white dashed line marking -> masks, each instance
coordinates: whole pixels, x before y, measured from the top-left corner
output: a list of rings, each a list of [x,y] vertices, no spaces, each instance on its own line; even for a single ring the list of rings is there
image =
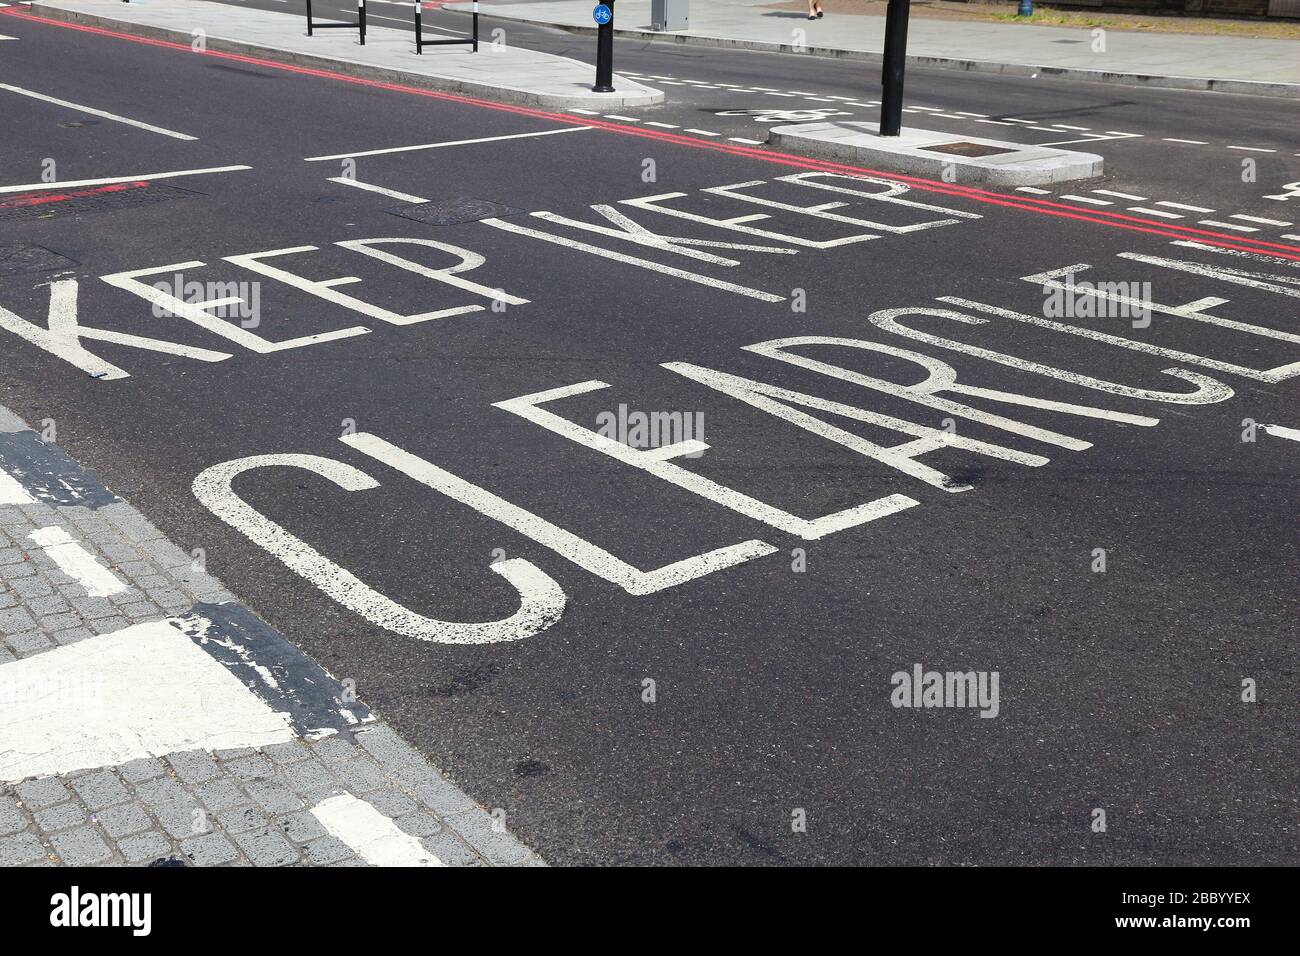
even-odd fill
[[[1114,204],[1108,200],[1103,200],[1087,197],[1067,194],[1060,196],[1061,199],[1085,203],[1095,205],[1100,205],[1104,206]]]
[[[429,199],[388,189],[384,187],[362,182],[346,177],[331,177],[327,181],[360,189],[366,191],[372,192],[403,201],[419,204],[429,202]]]
[[[721,135],[720,133],[704,130],[692,128],[687,128],[683,131],[708,137],[717,137]]]
[[[1226,148],[1236,150],[1270,153],[1278,152],[1276,149],[1234,145],[1230,145]]]
[[[635,123],[641,121],[637,118],[613,114],[604,114],[606,118],[618,121]]]
[[[654,121],[646,121],[645,125],[650,126],[667,129],[679,129],[679,126],[672,124]]]
[[[1182,219],[1182,215],[1140,206],[1128,207],[1130,211],[1138,212],[1144,214],[1169,219]]]
[[[1257,228],[1244,226],[1220,221],[1210,220],[1199,220],[1198,224],[1219,228],[1224,228],[1242,232],[1255,232],[1259,231]]]
[[[1167,201],[1157,201],[1156,205],[1164,207],[1179,209],[1191,212],[1208,213],[1214,212],[1214,209],[1190,205]]]
[[[729,141],[750,145],[764,145],[763,141],[754,140],[740,137],[728,137]]]
[[[1169,138],[1164,138],[1163,141],[1183,144],[1202,145],[1208,145],[1208,143],[1204,141],[1199,141],[1187,139]]]
[[[1091,130],[1089,129],[1091,128],[1075,126],[1064,124],[1053,124],[1055,128],[1083,132]]]
[[[1288,227],[1292,225],[1292,222],[1271,219],[1240,214],[1233,214],[1229,218],[1250,222],[1281,227]]]
[[[1017,187],[1017,191],[1041,195],[1050,195],[1051,191],[1034,187]]]
[[[1141,202],[1147,200],[1147,197],[1102,189],[1096,189],[1091,192],[1101,195]]]

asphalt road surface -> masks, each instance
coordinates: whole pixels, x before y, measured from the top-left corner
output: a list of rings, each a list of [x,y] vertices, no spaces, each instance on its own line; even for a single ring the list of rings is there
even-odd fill
[[[908,98],[955,132],[1039,142],[1094,137],[1109,177],[1034,194],[860,178],[759,147],[771,110],[839,108],[870,115],[879,85],[862,64],[620,42],[617,68],[674,81],[668,105],[608,117],[495,107],[26,21],[0,13],[0,82],[144,124],[140,127],[0,88],[5,165],[0,238],[67,259],[0,275],[0,404],[57,428],[58,440],[313,658],[325,666],[553,864],[1281,863],[1295,860],[1297,402],[1300,197],[1273,200],[1300,179],[1297,106],[1286,101],[912,70]],[[981,700],[905,707],[916,670],[979,674]],[[592,39],[507,25],[522,45],[588,58]],[[68,198],[31,203],[52,163]],[[721,87],[760,82],[788,99]],[[460,29],[468,18],[438,12],[430,23]]]

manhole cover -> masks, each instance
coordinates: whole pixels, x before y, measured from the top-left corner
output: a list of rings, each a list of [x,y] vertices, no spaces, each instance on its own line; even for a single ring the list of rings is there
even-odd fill
[[[1006,148],[970,142],[955,142],[928,147],[918,147],[923,150],[971,157],[980,157],[1017,152],[1016,148]]]
[[[41,246],[12,243],[0,244],[0,277],[31,273],[36,273],[76,267],[76,262]]]
[[[0,221],[52,218],[60,216],[133,207],[189,197],[202,194],[173,186],[140,180],[92,187],[60,188],[56,183],[40,191],[0,197]]]
[[[423,223],[440,226],[461,224],[489,218],[500,218],[523,215],[525,210],[486,200],[467,198],[458,198],[405,206],[389,211],[397,215]]]

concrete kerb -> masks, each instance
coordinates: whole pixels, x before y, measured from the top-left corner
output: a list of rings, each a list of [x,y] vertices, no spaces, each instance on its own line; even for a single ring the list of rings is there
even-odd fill
[[[508,104],[546,108],[590,107],[595,104],[609,108],[625,108],[658,104],[664,101],[663,91],[651,90],[644,94],[593,94],[585,96],[539,93],[519,88],[414,72],[331,56],[308,54],[208,33],[205,38],[206,48],[212,51],[256,57],[289,65],[335,72],[363,79],[392,83],[439,92],[456,93]],[[109,29],[129,35],[189,44],[194,40],[192,34],[177,29],[116,19],[109,15],[69,10],[36,1],[30,8],[33,14],[54,20]]]
[[[1280,83],[1173,75],[1115,72],[908,54],[907,65],[958,71],[1033,77],[1059,78],[1124,86],[1240,94],[1270,97],[1300,99],[1300,84]],[[620,28],[615,28],[615,35],[640,40],[850,60],[874,64],[883,63],[883,54],[876,52],[767,42],[755,40]],[[596,34],[595,28],[546,21],[480,10],[480,16],[493,17],[536,26],[550,27],[577,34]],[[443,9],[459,13],[469,13],[469,8],[458,3],[443,3]]]

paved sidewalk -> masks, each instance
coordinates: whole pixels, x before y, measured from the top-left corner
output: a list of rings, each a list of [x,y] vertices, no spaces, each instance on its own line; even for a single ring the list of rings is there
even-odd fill
[[[378,80],[532,106],[612,108],[647,105],[663,101],[663,93],[624,77],[614,76],[615,93],[593,94],[594,66],[588,63],[509,45],[495,46],[481,34],[478,54],[468,46],[434,46],[417,57],[411,32],[369,25],[366,45],[361,47],[355,30],[327,29],[307,37],[302,12],[269,12],[195,0],[151,0],[147,3],[124,3],[119,0],[39,0],[30,7],[33,14],[191,44],[202,43],[211,50],[257,56]]]
[[[1102,31],[1103,46],[1089,29],[912,18],[908,29],[909,63],[1028,75],[1053,75],[1124,84],[1300,97],[1300,42],[1294,40]],[[876,60],[883,45],[884,17],[835,14],[831,3],[825,19],[810,22],[798,11],[775,9],[755,0],[712,0],[690,4],[690,31],[650,33],[650,0],[618,0],[615,11],[618,33],[698,43]],[[556,25],[575,30],[594,28],[589,5],[562,0],[535,2],[484,1],[479,10],[486,15]],[[467,1],[444,4],[451,10],[470,10]]]
[[[478,806],[333,678],[245,608],[202,568],[202,554],[187,555],[98,480],[0,406],[0,713],[0,866],[50,865],[540,865],[542,860],[507,831],[503,814]]]

